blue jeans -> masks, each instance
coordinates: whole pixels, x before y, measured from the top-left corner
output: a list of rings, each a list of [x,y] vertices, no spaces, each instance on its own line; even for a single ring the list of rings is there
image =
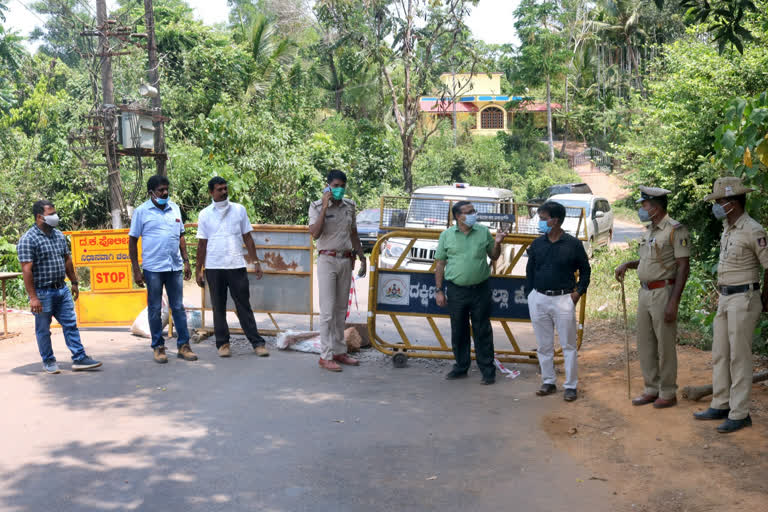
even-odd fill
[[[177,343],[178,347],[188,343],[190,338],[183,301],[183,271],[156,272],[144,270],[143,274],[147,290],[148,317],[151,335],[151,348],[163,347],[165,341],[162,335],[163,326],[161,316],[162,297],[163,285],[165,287],[174,324],[178,334]]]
[[[82,345],[72,298],[69,288],[65,286],[59,289],[36,289],[36,294],[42,305],[43,312],[34,314],[35,318],[35,328],[37,343],[43,362],[51,362],[56,361],[52,347],[50,325],[54,316],[61,326],[67,347],[71,350],[73,361],[79,361],[86,357],[85,351]]]

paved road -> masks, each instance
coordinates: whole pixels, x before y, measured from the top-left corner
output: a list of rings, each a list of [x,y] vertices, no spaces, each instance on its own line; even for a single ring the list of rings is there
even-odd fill
[[[631,240],[636,240],[640,238],[645,230],[644,226],[640,224],[635,224],[618,220],[614,220],[614,232],[612,244],[621,244],[629,242]]]
[[[533,398],[537,380],[531,369],[515,380],[482,387],[475,371],[469,379],[448,383],[436,372],[415,364],[399,371],[383,360],[335,374],[318,370],[315,356],[293,353],[274,353],[269,359],[258,359],[241,348],[231,360],[218,359],[210,343],[196,346],[202,360],[189,364],[173,357],[167,366],[152,364],[146,342],[122,333],[89,331],[83,335],[89,352],[105,361],[103,371],[85,374],[66,372],[56,376],[42,374],[33,343],[0,344],[0,399],[4,413],[0,422],[0,512],[140,510],[145,511],[399,511],[590,511],[615,510],[612,484],[588,479],[592,475],[554,447],[539,427],[540,417],[556,408],[568,408],[558,397]],[[54,347],[61,360],[67,359],[61,334],[54,335]]]

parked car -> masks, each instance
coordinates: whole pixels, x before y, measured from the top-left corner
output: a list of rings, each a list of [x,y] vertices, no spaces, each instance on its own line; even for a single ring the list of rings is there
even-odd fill
[[[586,217],[587,239],[584,243],[587,254],[591,258],[594,246],[607,245],[612,241],[614,226],[614,215],[607,199],[589,194],[558,194],[547,199],[558,203],[571,208],[583,208]],[[574,233],[577,228],[581,213],[579,210],[568,209],[563,227],[568,233]],[[579,227],[579,235],[583,234],[583,227]]]
[[[550,198],[555,195],[568,194],[592,194],[592,190],[587,183],[571,183],[567,184],[559,184],[548,187],[542,197],[529,200],[529,204],[540,205]]]
[[[509,190],[496,188],[472,186],[462,182],[451,185],[421,187],[412,194],[402,228],[418,228],[445,229],[449,216],[449,204],[461,200],[478,201],[475,206],[481,218],[478,222],[495,230],[499,228],[499,222],[482,220],[483,213],[489,216],[500,215],[512,215],[514,208],[513,193]],[[419,239],[413,245],[401,264],[401,268],[413,270],[429,270],[432,265],[438,240]],[[410,239],[393,238],[388,240],[383,248],[379,262],[380,268],[392,268],[408,245]],[[498,264],[510,260],[513,247],[506,247]]]
[[[358,234],[364,251],[368,251],[372,250],[380,235],[384,233],[380,228],[380,209],[365,209],[357,214],[356,223]]]

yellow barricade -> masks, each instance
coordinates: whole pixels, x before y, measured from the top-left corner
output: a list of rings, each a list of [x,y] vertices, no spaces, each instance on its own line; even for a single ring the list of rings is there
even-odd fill
[[[404,227],[385,226],[386,205],[382,204],[382,229],[396,229],[385,234],[378,240],[371,254],[368,303],[368,329],[373,346],[380,351],[392,356],[395,367],[404,367],[408,357],[453,359],[450,339],[447,343],[435,320],[449,317],[448,312],[437,305],[435,300],[434,261],[434,246],[447,222],[438,228],[416,229]],[[516,323],[530,323],[526,296],[524,290],[525,278],[521,260],[530,244],[539,234],[532,230],[519,229],[532,219],[528,214],[515,218],[518,205],[514,205],[514,210],[500,220],[512,228],[512,233],[504,238],[501,260],[494,263],[490,280],[492,299],[491,321],[502,329],[510,347],[502,348],[495,333],[495,355],[501,362],[538,363],[536,350],[522,350],[510,327]],[[413,317],[425,319],[434,336],[435,344],[415,344],[411,340],[400,319]],[[378,317],[389,318],[400,340],[384,340],[377,328]],[[578,310],[578,348],[582,344],[587,300],[586,294],[580,302]],[[584,210],[577,224],[576,237],[586,239],[584,227]],[[562,349],[555,352],[555,363],[562,364]],[[403,213],[400,223],[406,218]]]
[[[82,291],[75,305],[79,326],[86,327],[124,326],[131,325],[140,312],[146,307],[146,291],[142,289],[133,289],[133,278],[128,248],[128,229],[120,230],[99,230],[63,232],[70,237],[73,264],[75,268],[89,268],[91,291]],[[139,243],[139,256],[142,251]]]

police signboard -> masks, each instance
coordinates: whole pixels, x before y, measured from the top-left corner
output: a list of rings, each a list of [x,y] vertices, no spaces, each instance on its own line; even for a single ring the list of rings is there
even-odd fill
[[[129,239],[127,228],[120,230],[102,230],[65,232],[70,238],[73,264],[75,268],[88,268],[90,272],[90,283],[91,291],[82,291],[75,305],[79,325],[86,327],[131,325],[146,304],[146,290],[134,288],[128,247]],[[141,240],[139,239],[138,254],[141,259]]]
[[[425,315],[448,315],[447,309],[437,306],[435,298],[436,289],[434,278],[434,274],[421,272],[393,271],[380,270],[378,274],[378,292],[376,302],[377,311],[389,313],[411,313]],[[489,281],[492,301],[491,318],[500,320],[525,321],[530,319],[524,288],[525,278],[493,276]],[[451,301],[448,295],[447,300]]]

